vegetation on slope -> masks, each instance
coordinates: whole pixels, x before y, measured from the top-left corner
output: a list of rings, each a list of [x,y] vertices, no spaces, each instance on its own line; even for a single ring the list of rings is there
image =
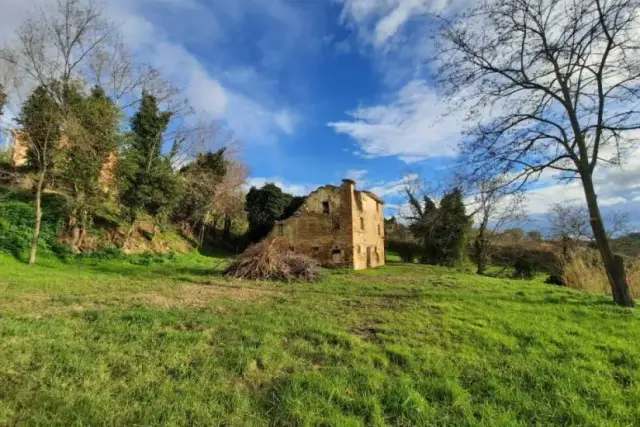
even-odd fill
[[[77,257],[113,257],[116,252],[121,259],[125,256],[121,248],[129,224],[120,224],[116,215],[103,208],[95,212],[92,223],[86,231],[87,235],[84,239],[84,253],[73,254],[66,230],[68,226],[65,220],[71,207],[66,196],[58,193],[44,193],[42,201],[43,216],[39,242],[39,250],[46,254],[65,259]],[[30,245],[35,212],[31,192],[21,189],[0,187],[0,253],[7,253],[24,261]],[[147,252],[163,253],[184,252],[192,248],[191,243],[174,230],[174,226],[168,225],[158,232],[153,232],[153,225],[145,227],[143,223],[130,239],[128,251],[142,256]]]
[[[318,284],[230,281],[210,275],[213,260],[195,255],[181,256],[171,263],[154,263],[144,268],[119,260],[65,264],[45,258],[40,265],[28,267],[11,257],[0,255],[0,340],[0,425],[212,425],[245,426],[283,425],[390,426],[429,425],[483,426],[566,425],[595,426],[640,424],[640,324],[636,311],[614,307],[608,298],[527,281],[513,281],[460,273],[441,267],[399,264],[358,273],[335,271]]]

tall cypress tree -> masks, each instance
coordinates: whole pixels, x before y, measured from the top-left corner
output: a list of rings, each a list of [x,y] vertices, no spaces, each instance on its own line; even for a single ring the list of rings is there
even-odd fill
[[[132,225],[141,214],[148,214],[154,217],[167,217],[177,202],[180,190],[180,180],[171,165],[170,158],[162,154],[162,146],[163,136],[168,126],[172,113],[160,111],[156,98],[144,91],[139,109],[131,120],[131,132],[129,145],[124,151],[118,168],[119,182],[121,186],[120,200],[126,214]]]
[[[132,149],[137,157],[137,162],[139,167],[148,171],[161,160],[162,138],[172,116],[172,112],[164,112],[160,111],[155,97],[146,92],[143,92],[140,107],[137,113],[131,118],[131,129],[133,132]]]
[[[463,200],[463,194],[459,188],[455,188],[442,198],[440,206],[441,227],[440,228],[441,252],[439,257],[441,262],[446,265],[455,265],[464,261],[467,257],[467,247],[468,239],[471,227],[471,220],[466,214],[466,209]]]

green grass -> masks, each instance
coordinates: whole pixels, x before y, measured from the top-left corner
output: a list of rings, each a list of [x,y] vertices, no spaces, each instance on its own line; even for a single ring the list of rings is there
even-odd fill
[[[524,426],[529,425],[640,426],[640,324],[637,311],[613,307],[608,298],[530,282],[478,277],[436,267],[397,264],[362,272],[335,271],[319,284],[229,282],[210,272],[218,260],[195,255],[182,256],[174,261],[140,266],[121,260],[104,261],[84,260],[68,264],[46,259],[33,268],[0,254],[0,426],[161,426]]]

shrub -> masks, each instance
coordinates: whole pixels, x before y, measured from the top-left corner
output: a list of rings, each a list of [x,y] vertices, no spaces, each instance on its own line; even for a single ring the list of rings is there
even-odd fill
[[[0,203],[0,250],[19,258],[29,249],[32,236],[35,211],[31,204],[22,200],[21,194],[5,196],[9,199]],[[64,217],[61,212],[63,208],[59,200],[48,194],[43,200],[43,214],[39,242],[39,246],[42,251],[65,257],[69,249],[57,242],[57,232],[62,223]]]
[[[560,255],[561,251],[559,248],[552,244],[547,243],[543,244],[537,243],[532,244],[528,242],[527,244],[520,244],[498,245],[493,248],[491,255],[491,264],[505,267],[514,267],[517,262],[522,258],[528,258],[535,271],[540,271],[548,273],[550,275],[560,275],[564,261]],[[468,250],[472,251],[471,246]]]
[[[417,242],[409,240],[388,240],[386,246],[388,250],[397,253],[404,263],[413,263],[417,259],[421,252],[421,247]]]
[[[291,280],[314,281],[320,279],[321,271],[319,263],[315,260],[307,256],[289,251],[284,251],[275,246],[273,242],[263,241],[248,248],[245,252],[238,256],[224,272],[225,276],[229,277],[256,280],[262,279],[267,280]]]
[[[536,267],[535,260],[527,254],[524,254],[515,261],[514,266],[514,271],[513,275],[515,278],[526,279],[532,279],[535,275],[536,271]]]

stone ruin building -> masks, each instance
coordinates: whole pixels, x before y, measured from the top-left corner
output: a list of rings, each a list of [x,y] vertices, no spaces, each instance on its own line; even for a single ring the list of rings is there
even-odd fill
[[[276,223],[268,238],[274,240],[276,244],[284,249],[308,255],[319,261],[322,265],[330,267],[345,267],[358,270],[378,266],[385,264],[384,242],[384,228],[383,201],[372,192],[356,190],[354,181],[345,178],[341,186],[326,185],[319,188],[308,195],[305,202],[297,212],[289,218]]]

